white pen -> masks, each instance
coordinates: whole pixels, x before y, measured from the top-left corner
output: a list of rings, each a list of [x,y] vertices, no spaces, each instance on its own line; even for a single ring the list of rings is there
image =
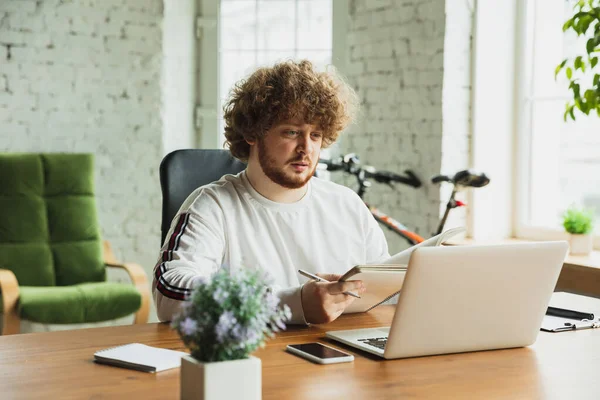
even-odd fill
[[[306,271],[299,269],[298,272],[302,275],[309,278],[316,280],[320,282],[330,282],[325,279],[318,276],[310,273]],[[361,297],[357,294],[353,292],[349,291],[346,291],[342,293],[352,296],[356,298],[360,298]]]

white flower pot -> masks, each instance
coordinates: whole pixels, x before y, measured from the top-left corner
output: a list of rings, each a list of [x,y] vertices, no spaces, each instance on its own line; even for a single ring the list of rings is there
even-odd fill
[[[589,254],[592,250],[593,246],[593,236],[590,234],[570,234],[570,253],[574,255],[585,255]]]
[[[203,363],[190,356],[183,356],[181,361],[180,394],[182,400],[215,400],[228,399],[261,400],[262,391],[261,360],[251,356],[247,359]]]

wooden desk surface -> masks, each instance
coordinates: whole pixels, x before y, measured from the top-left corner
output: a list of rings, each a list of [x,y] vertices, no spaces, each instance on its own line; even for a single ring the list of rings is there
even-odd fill
[[[398,360],[384,360],[337,344],[333,345],[347,350],[355,355],[355,361],[351,363],[324,365],[313,364],[284,351],[286,344],[316,341],[329,342],[323,337],[326,330],[384,326],[389,325],[394,310],[393,306],[381,306],[369,313],[344,316],[328,326],[295,327],[279,335],[254,355],[262,359],[263,373],[263,399],[398,399],[403,398],[452,399],[599,399],[600,395],[597,384],[600,376],[600,329],[558,333],[540,332],[537,342],[532,347]],[[0,337],[0,399],[128,398],[133,399],[179,399],[179,369],[152,374],[96,364],[92,361],[94,351],[133,342],[172,349],[185,350],[176,333],[165,324],[145,324],[58,332],[25,334]]]

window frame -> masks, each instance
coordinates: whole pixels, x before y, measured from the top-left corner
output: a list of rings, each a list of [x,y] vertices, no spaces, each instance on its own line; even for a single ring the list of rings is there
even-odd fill
[[[533,67],[530,57],[534,51],[533,45],[535,28],[535,18],[532,25],[528,23],[530,14],[535,12],[535,0],[526,0],[518,3],[516,55],[515,99],[516,131],[515,150],[516,154],[515,161],[515,172],[514,214],[513,218],[514,236],[519,239],[536,240],[568,240],[569,234],[562,229],[531,225],[525,222],[529,220],[529,211],[531,163],[531,117],[532,103],[531,90]],[[600,250],[600,234],[593,234],[593,250]]]

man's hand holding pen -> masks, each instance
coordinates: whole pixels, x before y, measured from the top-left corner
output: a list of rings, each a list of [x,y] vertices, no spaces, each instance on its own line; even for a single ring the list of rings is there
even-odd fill
[[[303,308],[305,319],[308,323],[318,324],[331,322],[341,315],[347,306],[351,304],[355,299],[355,297],[343,292],[352,292],[359,295],[365,292],[365,288],[362,281],[357,281],[337,282],[342,276],[335,274],[317,274],[317,276],[329,282],[312,280],[303,285],[301,295]]]

